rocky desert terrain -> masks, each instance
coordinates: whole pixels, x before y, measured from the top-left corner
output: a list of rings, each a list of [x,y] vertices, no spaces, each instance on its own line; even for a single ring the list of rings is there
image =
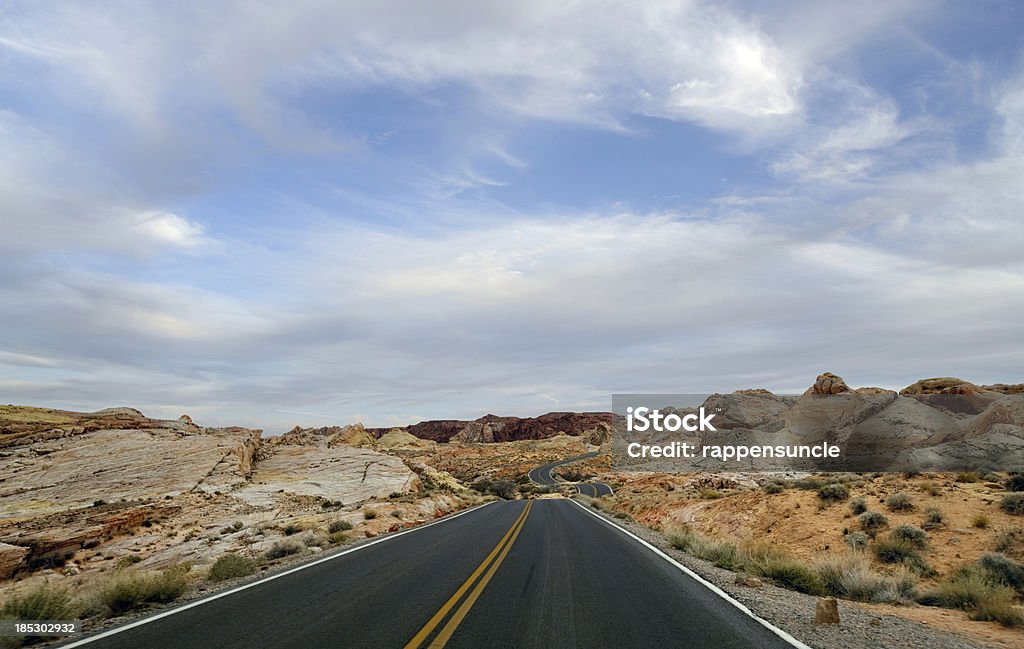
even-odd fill
[[[258,429],[202,427],[185,415],[176,420],[154,420],[129,407],[81,413],[22,406],[0,406],[0,599],[8,616],[43,601],[54,618],[73,613],[94,625],[183,597],[194,596],[304,558],[420,524],[493,498],[577,497],[572,482],[594,479],[614,486],[614,495],[587,501],[614,519],[641,526],[696,560],[737,571],[742,584],[768,582],[816,595],[831,594],[861,605],[962,634],[981,645],[1012,647],[1024,644],[1024,476],[1005,469],[1024,438],[1024,392],[1019,385],[978,386],[958,379],[925,379],[899,392],[870,388],[850,389],[840,377],[826,372],[801,396],[778,396],[759,389],[710,396],[704,405],[718,412],[719,440],[799,439],[828,429],[834,441],[869,439],[920,467],[905,471],[852,472],[794,468],[679,471],[621,462],[614,448],[622,442],[611,413],[552,413],[532,418],[494,417],[424,422],[402,429],[365,429],[361,424],[295,429],[278,436],[264,436]],[[537,465],[599,451],[598,455],[554,470],[566,484],[552,488],[532,484],[526,474]],[[948,471],[948,463],[968,460],[968,469]]]

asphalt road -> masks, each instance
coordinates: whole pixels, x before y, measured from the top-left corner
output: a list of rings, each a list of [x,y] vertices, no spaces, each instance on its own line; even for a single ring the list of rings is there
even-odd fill
[[[426,526],[197,605],[85,644],[95,649],[181,648],[200,649],[277,649],[445,647],[475,649],[705,647],[711,649],[791,647],[780,636],[618,529],[568,499],[548,499],[525,501],[499,501],[442,522]]]
[[[546,464],[529,471],[529,477],[533,482],[543,485],[554,485],[559,483],[552,475],[553,468],[597,456],[598,452],[592,452]],[[576,483],[577,491],[585,496],[599,497],[614,493],[610,485],[598,482]]]

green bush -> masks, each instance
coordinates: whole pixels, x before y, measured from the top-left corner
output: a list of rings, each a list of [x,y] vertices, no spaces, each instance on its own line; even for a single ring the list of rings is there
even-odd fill
[[[1024,493],[1014,493],[1003,497],[1000,503],[1001,509],[1007,513],[1013,515],[1024,515]]]
[[[274,543],[264,554],[265,558],[272,560],[277,559],[296,554],[302,551],[302,546],[294,541],[280,541]]]
[[[330,522],[328,525],[328,532],[331,534],[351,530],[353,526],[348,520],[342,519],[338,519]]]
[[[888,525],[888,519],[882,513],[874,511],[868,511],[863,513],[858,517],[858,521],[863,531],[873,538],[877,533]]]
[[[1008,477],[1005,482],[1004,485],[1007,490],[1014,492],[1024,492],[1024,474],[1013,474]]]
[[[890,511],[897,512],[909,511],[914,508],[912,496],[909,493],[901,492],[890,496],[886,500],[886,506]]]
[[[857,515],[864,514],[867,510],[867,504],[864,497],[858,497],[851,499],[848,505],[852,514]]]
[[[818,489],[818,495],[821,500],[826,501],[839,501],[846,500],[849,496],[849,491],[845,484],[837,483],[825,484]]]
[[[208,572],[207,579],[213,582],[217,582],[235,578],[247,576],[255,573],[257,569],[255,561],[250,558],[241,556],[236,554],[225,554],[218,558]]]
[[[927,534],[921,529],[915,526],[908,524],[901,524],[892,530],[890,534],[893,538],[902,540],[911,544],[918,549],[924,549],[927,545]]]

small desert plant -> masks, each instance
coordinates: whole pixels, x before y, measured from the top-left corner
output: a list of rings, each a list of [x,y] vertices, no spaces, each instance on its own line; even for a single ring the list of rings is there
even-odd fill
[[[766,494],[775,494],[782,493],[785,489],[784,485],[775,482],[764,485],[763,490]]]
[[[990,522],[988,516],[984,514],[976,514],[972,519],[971,523],[973,527],[980,529],[984,529],[988,527]]]
[[[190,568],[187,564],[180,564],[153,573],[124,571],[114,576],[100,586],[98,593],[99,600],[106,607],[108,616],[116,616],[135,609],[146,603],[168,603],[178,598],[188,589],[188,572]]]
[[[665,535],[670,545],[676,549],[686,552],[688,552],[698,543],[703,541],[700,535],[691,528],[687,526],[680,526],[669,529]]]
[[[690,551],[693,555],[710,562],[718,567],[732,570],[740,567],[741,565],[738,554],[738,548],[732,543],[725,541],[704,540],[704,541],[694,546]]]
[[[994,549],[999,552],[1013,556],[1024,556],[1024,528],[1005,528],[997,532],[995,539]]]
[[[347,536],[345,531],[339,531],[334,533],[329,534],[328,539],[331,545],[336,545],[342,543],[347,540]]]
[[[869,537],[864,532],[856,531],[848,533],[845,537],[845,541],[850,548],[854,550],[860,550],[866,547],[869,543]]]
[[[780,586],[803,593],[815,595],[824,594],[825,589],[821,579],[816,572],[803,561],[790,556],[769,554],[762,559],[745,566],[751,573],[771,580]]]
[[[328,525],[328,532],[331,534],[351,530],[353,526],[348,520],[342,519],[332,520]]]
[[[924,529],[936,529],[940,527],[944,524],[944,517],[941,511],[937,508],[933,507],[929,507],[924,512],[925,516],[923,524]]]
[[[918,549],[924,549],[927,545],[927,535],[923,530],[915,526],[908,524],[901,524],[892,530],[891,537],[908,542]]]
[[[849,496],[849,491],[845,484],[838,483],[833,483],[824,485],[818,489],[818,495],[821,500],[826,501],[841,501],[847,499]]]
[[[700,492],[700,497],[704,499],[719,499],[723,497],[723,495],[720,491],[713,489],[702,489]]]
[[[244,527],[244,523],[241,521],[236,521],[232,523],[231,527],[236,531],[240,530]]]
[[[864,497],[857,497],[850,500],[848,505],[850,510],[853,515],[860,515],[867,511],[867,504]]]
[[[1014,607],[1014,592],[1012,588],[995,580],[988,571],[979,565],[960,567],[947,579],[939,583],[937,588],[922,595],[918,600],[921,604],[968,610],[971,618],[978,620],[993,620],[1008,626],[1012,626],[1024,622]]]
[[[1015,589],[1019,594],[1024,595],[1024,564],[1019,563],[1002,554],[986,553],[977,562],[996,579]]]
[[[1013,474],[1008,477],[1005,482],[1004,485],[1007,490],[1014,492],[1024,492],[1024,474]]]
[[[208,581],[217,582],[239,577],[247,576],[255,573],[257,569],[256,563],[251,558],[245,557],[235,554],[225,554],[218,558],[209,570],[207,577]]]
[[[894,564],[901,563],[905,565],[920,568],[924,568],[924,563],[917,546],[911,542],[891,534],[885,537],[877,539],[872,548],[877,559],[883,563]]]
[[[896,512],[911,511],[914,507],[912,497],[909,493],[901,492],[890,496],[886,500],[886,506],[891,511]]]
[[[79,615],[79,609],[68,590],[61,586],[56,586],[49,583],[41,583],[9,597],[0,610],[0,618],[19,620],[52,620],[73,619]]]
[[[925,482],[920,487],[921,491],[931,496],[938,496],[940,492],[939,488],[932,482]]]
[[[980,477],[977,472],[971,471],[967,472],[962,472],[958,474],[955,478],[956,482],[967,483],[975,483],[979,481]]]
[[[289,523],[282,529],[283,533],[287,536],[293,535],[302,531],[302,527],[294,523]]]
[[[918,576],[908,570],[899,567],[891,576],[873,571],[867,558],[862,553],[856,552],[840,556],[827,557],[816,562],[814,568],[821,580],[826,593],[855,601],[872,602],[903,602],[914,599]]]
[[[120,557],[115,563],[115,568],[125,568],[140,562],[143,560],[142,556],[137,554],[131,554]]]
[[[365,520],[372,520],[377,518],[378,514],[376,510],[369,508],[363,509],[363,515]]]
[[[1014,493],[1003,497],[1000,503],[1001,509],[1007,513],[1013,515],[1024,515],[1024,493]]]
[[[863,513],[858,517],[858,521],[863,531],[869,536],[873,538],[879,531],[888,525],[888,519],[882,513],[874,511],[868,511]]]
[[[294,541],[280,541],[274,543],[264,554],[265,558],[272,560],[281,558],[299,553],[303,547]]]

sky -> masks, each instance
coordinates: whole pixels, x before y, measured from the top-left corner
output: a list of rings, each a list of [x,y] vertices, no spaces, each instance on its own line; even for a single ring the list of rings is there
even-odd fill
[[[160,3],[136,2],[0,2],[0,402],[84,410],[128,404],[158,418],[190,414],[201,425],[249,425],[270,431],[359,421],[382,428],[426,419],[538,414],[554,410],[609,410],[613,393],[700,393],[757,387],[798,394],[822,371],[836,372],[852,385],[900,388],[922,377],[954,375],[977,383],[1024,382],[1024,6],[1014,1],[754,2],[338,1]]]

